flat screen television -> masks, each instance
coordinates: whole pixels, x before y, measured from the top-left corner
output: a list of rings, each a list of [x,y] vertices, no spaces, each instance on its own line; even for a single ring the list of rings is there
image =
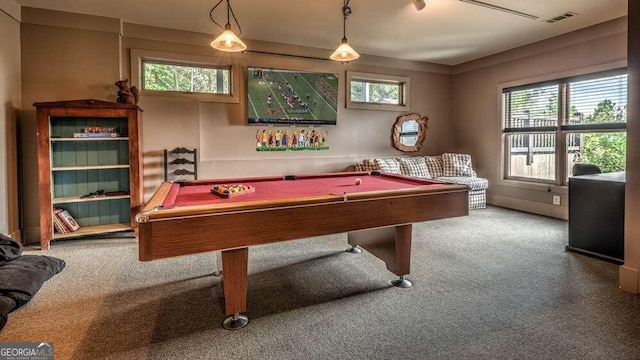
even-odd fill
[[[296,124],[319,125],[336,125],[338,100],[338,75],[331,73],[249,67],[247,73],[247,111],[249,124]]]

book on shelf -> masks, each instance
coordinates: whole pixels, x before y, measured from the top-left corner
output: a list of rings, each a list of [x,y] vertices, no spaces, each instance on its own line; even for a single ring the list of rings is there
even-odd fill
[[[88,132],[84,132],[80,133],[74,133],[74,138],[116,138],[120,136],[118,133],[104,133],[94,132],[96,133]]]
[[[69,233],[69,231],[64,225],[59,218],[57,214],[58,213],[63,210],[59,208],[54,208],[52,218],[55,231],[60,234]]]
[[[80,226],[70,213],[66,209],[58,208],[54,208],[54,227],[57,219],[63,226],[61,227],[66,229],[66,232],[73,232],[79,229]]]

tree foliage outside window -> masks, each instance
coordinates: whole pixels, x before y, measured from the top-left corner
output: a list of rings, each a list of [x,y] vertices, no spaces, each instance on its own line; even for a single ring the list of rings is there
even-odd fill
[[[351,84],[351,100],[354,101],[363,102],[365,101],[365,97],[364,82],[358,81],[352,81]]]
[[[351,81],[351,101],[358,102],[376,103],[383,104],[401,104],[401,88],[402,84],[398,83],[388,83],[370,82],[358,80]]]
[[[168,63],[164,63],[159,61],[143,61],[143,89],[147,90],[170,91],[196,93],[230,94],[230,68],[226,67],[209,67]]]
[[[582,134],[582,148],[576,162],[596,164],[601,168],[602,172],[609,172],[624,171],[626,167],[626,132],[615,132],[611,133],[588,133]],[[599,103],[593,114],[584,117],[583,123],[599,123],[626,122],[626,105],[618,106],[610,100],[606,99]]]

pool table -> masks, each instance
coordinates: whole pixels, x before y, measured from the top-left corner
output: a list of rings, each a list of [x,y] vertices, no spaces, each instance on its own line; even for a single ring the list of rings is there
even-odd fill
[[[468,215],[468,186],[378,172],[344,172],[310,175],[201,180],[178,183],[163,183],[136,217],[138,223],[139,259],[143,261],[220,250],[222,261],[222,283],[227,319],[222,323],[227,330],[245,327],[249,319],[243,314],[246,310],[248,250],[250,246],[338,233],[349,232],[347,237],[353,253],[363,248],[384,261],[388,269],[400,278],[393,284],[400,287],[412,286],[404,276],[409,274],[411,251],[412,223]],[[242,184],[255,191],[227,198],[211,192],[213,187],[222,184]]]

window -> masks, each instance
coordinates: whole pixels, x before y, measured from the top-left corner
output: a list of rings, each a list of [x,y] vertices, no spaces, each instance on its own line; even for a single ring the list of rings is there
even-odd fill
[[[230,67],[223,67],[207,66],[192,64],[183,64],[158,60],[142,60],[142,90],[170,91],[192,93],[224,94],[229,95],[231,90],[230,81]]]
[[[353,72],[347,71],[347,100],[346,107],[359,109],[380,110],[405,111],[409,110],[408,102],[409,84],[409,78],[387,75]]]
[[[190,98],[208,102],[239,103],[239,88],[241,71],[236,67],[208,56],[183,54],[137,49],[131,49],[131,84],[141,89],[140,96],[157,96],[179,98]]]
[[[400,138],[400,142],[404,144],[413,144],[417,143],[420,129],[420,124],[416,121],[408,121],[403,123],[401,127]]]
[[[504,120],[503,127],[505,158],[505,178],[518,180],[566,185],[574,163],[590,163],[599,166],[603,172],[624,171],[626,159],[626,128],[627,80],[626,69],[617,70],[503,89]]]
[[[393,83],[377,82],[361,80],[352,80],[351,85],[351,101],[356,102],[380,104],[387,104],[400,105],[403,103],[402,94],[402,85],[399,83]]]

